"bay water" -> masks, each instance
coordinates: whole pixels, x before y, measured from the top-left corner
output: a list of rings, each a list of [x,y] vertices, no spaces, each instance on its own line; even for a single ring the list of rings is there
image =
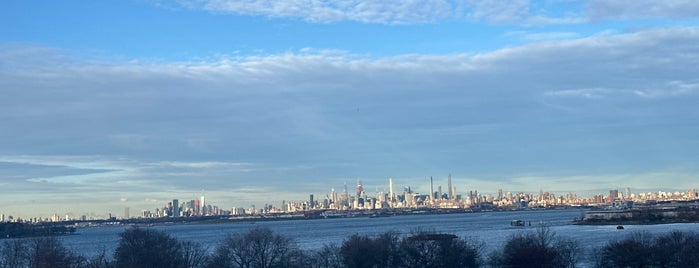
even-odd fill
[[[267,227],[275,233],[290,237],[296,241],[301,249],[316,250],[327,244],[340,244],[352,234],[375,235],[391,231],[406,235],[422,230],[454,234],[462,238],[475,239],[483,242],[485,246],[484,256],[501,248],[508,237],[519,232],[535,231],[538,226],[545,225],[559,237],[565,237],[578,241],[583,249],[587,250],[604,246],[611,241],[624,238],[633,232],[644,231],[654,235],[660,235],[676,230],[695,233],[699,228],[699,224],[693,223],[651,225],[628,225],[622,230],[618,230],[615,225],[573,225],[573,219],[582,217],[585,209],[567,209],[563,210],[544,210],[440,214],[395,216],[371,218],[367,217],[245,222],[234,222],[214,224],[183,224],[146,227],[164,231],[181,241],[192,241],[202,244],[211,251],[229,234],[244,232],[257,227]],[[78,228],[75,235],[60,237],[66,247],[85,256],[93,256],[104,250],[110,257],[119,243],[119,234],[130,227],[122,226]],[[511,220],[523,220],[526,226],[510,226]]]

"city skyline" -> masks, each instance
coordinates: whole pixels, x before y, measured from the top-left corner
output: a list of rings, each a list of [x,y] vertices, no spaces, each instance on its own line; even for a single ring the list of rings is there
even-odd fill
[[[448,174],[444,182],[448,186],[444,188],[440,181],[435,182],[431,175],[428,185],[429,192],[422,192],[418,189],[427,188],[401,184],[400,189],[395,190],[394,178],[389,178],[387,187],[374,187],[375,191],[366,188],[359,178],[351,187],[344,183],[342,190],[331,187],[329,191],[318,193],[310,193],[310,201],[301,199],[291,200],[284,199],[271,202],[264,202],[263,206],[253,204],[249,206],[229,206],[217,203],[213,204],[206,201],[204,193],[192,199],[174,197],[170,200],[151,200],[157,207],[137,207],[134,214],[130,214],[132,207],[123,207],[125,213],[121,214],[106,209],[103,214],[94,212],[54,211],[49,215],[26,214],[27,212],[16,214],[7,214],[0,211],[0,221],[18,220],[25,221],[97,220],[106,219],[152,218],[227,215],[243,215],[306,211],[318,209],[343,210],[350,210],[420,208],[445,208],[449,209],[480,208],[483,202],[495,207],[511,207],[517,209],[523,209],[518,204],[519,200],[528,202],[533,206],[605,206],[615,199],[641,201],[695,200],[699,198],[694,187],[690,189],[671,191],[641,189],[641,191],[633,191],[628,186],[621,190],[617,187],[586,195],[573,191],[544,191],[543,187],[536,191],[525,191],[499,188],[495,191],[481,191],[475,188],[458,193],[456,186],[450,187],[452,174]]]
[[[685,191],[694,187],[699,175],[699,109],[699,81],[696,77],[699,54],[699,3],[688,1],[526,1],[437,0],[433,1],[302,1],[156,0],[54,1],[25,0],[0,3],[0,69],[0,188],[0,214],[23,216],[24,211],[47,216],[57,212],[122,213],[125,208],[152,208],[174,197],[205,196],[220,205],[241,207],[301,199],[360,179],[368,191],[387,186],[388,177],[396,180],[395,189],[409,184],[426,193],[430,176],[450,193],[481,189],[487,193],[501,188],[529,192],[572,192],[588,195],[623,187],[644,190]]]

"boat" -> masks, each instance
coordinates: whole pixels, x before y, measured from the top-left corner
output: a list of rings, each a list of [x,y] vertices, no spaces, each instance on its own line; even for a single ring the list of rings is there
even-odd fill
[[[624,228],[622,225],[618,225],[616,228],[616,229],[621,230],[625,229]]]
[[[510,224],[512,225],[510,226],[524,226],[525,224],[526,223],[522,220],[512,220]]]

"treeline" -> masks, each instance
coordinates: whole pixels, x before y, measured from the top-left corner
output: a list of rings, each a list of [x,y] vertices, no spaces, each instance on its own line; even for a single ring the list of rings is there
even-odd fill
[[[61,235],[72,234],[76,231],[74,227],[67,227],[62,225],[42,224],[9,223],[0,223],[0,238],[14,238],[31,237],[46,236]]]
[[[233,267],[237,268],[310,267],[314,268],[419,267],[578,267],[584,257],[588,266],[601,267],[699,267],[699,234],[675,231],[655,238],[647,233],[634,233],[622,240],[612,241],[601,247],[585,251],[576,241],[556,236],[549,228],[542,228],[510,236],[501,249],[484,256],[484,243],[477,240],[460,238],[455,235],[423,231],[405,235],[389,232],[374,236],[354,234],[338,244],[331,244],[315,251],[301,250],[291,238],[275,233],[266,228],[256,228],[244,233],[229,234],[223,241],[213,248],[187,241],[179,241],[161,230],[133,228],[123,232],[116,250],[111,255],[103,251],[95,256],[87,258],[65,248],[56,237],[4,240],[0,248],[0,267],[63,268],[132,268],[147,267],[180,268]]]

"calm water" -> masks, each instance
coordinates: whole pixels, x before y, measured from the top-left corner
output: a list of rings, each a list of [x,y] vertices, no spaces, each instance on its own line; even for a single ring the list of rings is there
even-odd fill
[[[618,230],[613,226],[582,226],[572,225],[572,219],[582,217],[583,210],[571,209],[567,210],[495,212],[431,215],[418,215],[375,218],[346,218],[307,220],[277,221],[249,223],[197,224],[150,227],[166,232],[180,240],[188,240],[201,243],[213,250],[216,246],[227,234],[241,232],[257,227],[267,227],[277,233],[294,238],[302,249],[318,249],[326,244],[335,243],[339,244],[351,234],[373,235],[391,231],[406,234],[422,229],[455,234],[461,237],[474,237],[486,243],[486,254],[502,246],[507,237],[517,232],[532,230],[541,223],[545,223],[559,236],[575,239],[585,248],[604,246],[610,240],[623,238],[628,234],[635,231],[647,231],[653,234],[662,234],[675,230],[696,232],[699,228],[699,224],[633,225],[628,226],[623,230]],[[119,235],[127,227],[78,228],[77,235],[62,237],[64,245],[86,256],[94,255],[103,249],[110,255],[118,244]],[[509,222],[514,219],[520,219],[532,223],[532,227],[512,227]]]

